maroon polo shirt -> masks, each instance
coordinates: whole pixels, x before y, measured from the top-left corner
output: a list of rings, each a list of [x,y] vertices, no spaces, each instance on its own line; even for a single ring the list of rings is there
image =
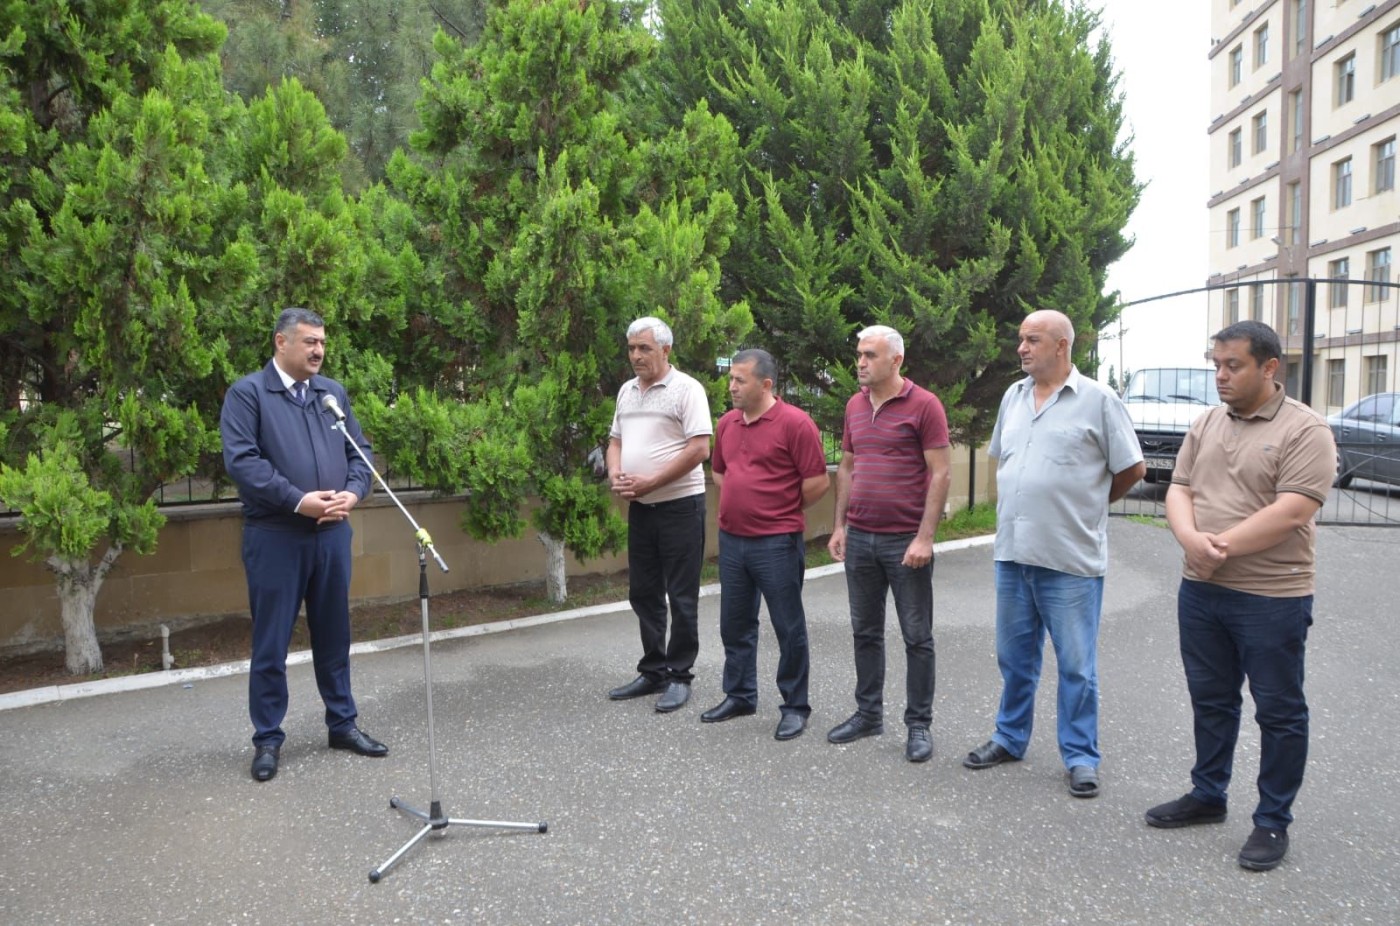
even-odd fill
[[[827,471],[820,435],[814,421],[804,412],[778,399],[770,409],[754,421],[746,423],[742,412],[734,408],[722,416],[717,424],[711,460],[711,470],[723,476],[718,519],[719,529],[738,536],[757,537],[804,531],[806,524],[802,504],[802,481]]]
[[[950,445],[946,415],[940,401],[931,393],[906,378],[900,394],[887,400],[876,413],[870,400],[868,387],[864,387],[847,402],[842,450],[855,455],[846,519],[849,526],[871,533],[916,533],[923,515],[931,476],[923,452]]]

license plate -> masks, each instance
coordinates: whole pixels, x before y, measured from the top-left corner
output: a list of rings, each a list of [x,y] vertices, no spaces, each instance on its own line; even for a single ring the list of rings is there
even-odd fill
[[[1145,458],[1145,463],[1148,469],[1161,470],[1173,470],[1175,463],[1175,457],[1150,456]]]

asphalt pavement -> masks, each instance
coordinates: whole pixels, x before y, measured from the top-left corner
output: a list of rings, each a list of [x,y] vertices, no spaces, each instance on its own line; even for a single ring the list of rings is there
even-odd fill
[[[1145,826],[1143,810],[1189,789],[1190,717],[1174,625],[1179,552],[1165,528],[1114,518],[1101,639],[1101,796],[1071,799],[1054,740],[1053,656],[1047,654],[1037,730],[1025,762],[971,773],[960,758],[988,738],[1000,685],[994,653],[991,547],[941,548],[934,575],[938,677],[932,762],[914,766],[903,759],[904,657],[891,611],[885,735],[840,747],[826,743],[825,731],[852,713],[854,674],[843,576],[818,569],[805,586],[813,653],[811,729],[795,742],[777,743],[776,643],[765,626],[760,649],[761,702],[757,716],[704,726],[698,714],[722,699],[717,595],[701,599],[702,646],[693,701],[675,715],[656,714],[649,699],[610,703],[606,690],[631,678],[639,648],[634,617],[625,606],[441,642],[432,647],[437,794],[451,818],[549,824],[547,833],[453,825],[431,835],[374,885],[367,876],[419,830],[418,822],[388,806],[391,795],[423,807],[431,797],[421,646],[397,646],[355,656],[352,668],[363,728],[392,746],[386,760],[329,750],[309,664],[295,665],[280,775],[263,785],[250,780],[245,677],[233,667],[131,692],[98,687],[0,701],[0,922],[7,924],[789,924],[1161,924],[1395,923],[1400,921],[1400,774],[1390,748],[1400,733],[1400,651],[1394,594],[1400,532],[1373,528],[1322,528],[1319,540],[1319,587],[1307,659],[1313,747],[1284,866],[1266,874],[1240,870],[1234,858],[1250,830],[1259,743],[1248,702],[1227,823],[1165,832]]]

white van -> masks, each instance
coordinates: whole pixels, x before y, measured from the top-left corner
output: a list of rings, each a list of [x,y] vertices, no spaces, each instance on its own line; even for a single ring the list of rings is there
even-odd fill
[[[1215,370],[1208,368],[1187,368],[1171,367],[1139,369],[1131,374],[1123,398],[1141,446],[1147,468],[1145,482],[1169,482],[1181,444],[1192,422],[1202,413],[1221,402],[1215,383]]]

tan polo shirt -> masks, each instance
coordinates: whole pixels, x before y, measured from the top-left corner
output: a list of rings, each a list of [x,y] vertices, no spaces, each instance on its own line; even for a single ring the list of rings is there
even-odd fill
[[[704,385],[672,366],[666,375],[644,391],[635,377],[623,385],[618,394],[610,436],[621,442],[621,465],[624,472],[648,475],[659,472],[683,451],[692,437],[713,434],[713,422]],[[705,493],[704,471],[700,463],[679,478],[638,499],[643,504],[655,504]]]
[[[1295,492],[1325,503],[1336,474],[1337,452],[1331,431],[1322,415],[1286,395],[1276,383],[1276,395],[1249,417],[1239,418],[1224,405],[1212,409],[1194,422],[1180,450],[1172,482],[1191,488],[1196,528],[1207,533],[1221,533],[1274,502],[1281,492]],[[1300,597],[1314,594],[1314,525],[1311,520],[1273,547],[1247,556],[1231,557],[1206,581],[1242,592],[1269,597]],[[1186,578],[1197,579],[1188,566],[1183,570]]]

